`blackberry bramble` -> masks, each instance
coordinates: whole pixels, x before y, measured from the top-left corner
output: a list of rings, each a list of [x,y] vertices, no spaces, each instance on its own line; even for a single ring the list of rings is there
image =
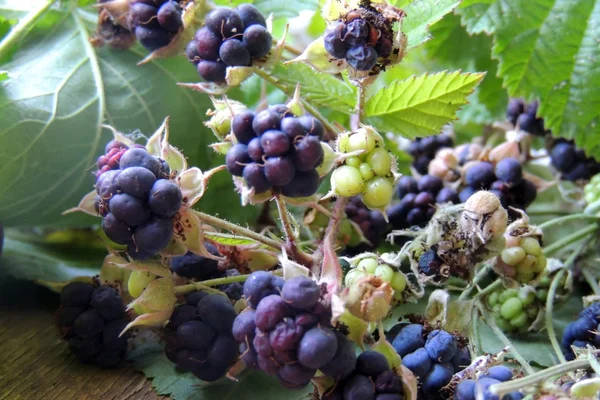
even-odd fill
[[[154,51],[169,44],[182,27],[182,9],[177,1],[169,0],[132,0],[129,17],[132,28],[137,38],[144,47],[150,51]]]

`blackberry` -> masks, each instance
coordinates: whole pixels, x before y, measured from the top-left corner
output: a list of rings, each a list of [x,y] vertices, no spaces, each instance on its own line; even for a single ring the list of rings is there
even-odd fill
[[[61,304],[56,314],[56,320],[62,339],[68,341],[70,350],[81,363],[96,363],[102,367],[109,368],[118,366],[125,358],[128,344],[129,332],[121,334],[128,323],[123,302],[117,290],[109,286],[92,283],[72,282],[65,286],[61,292],[60,300]]]
[[[464,400],[475,399],[478,392],[482,393],[484,399],[493,398],[493,395],[489,391],[489,387],[494,384],[511,380],[513,374],[511,369],[505,366],[499,365],[491,367],[485,372],[480,375],[477,380],[471,379],[465,379],[460,381],[456,386],[453,400]],[[503,399],[508,400],[521,400],[524,396],[518,392],[513,392],[503,396]]]
[[[141,146],[135,145],[130,148],[119,142],[112,141],[107,145],[106,154],[98,160],[103,166],[98,170],[96,184],[97,197],[95,207],[99,214],[103,217],[102,226],[108,238],[119,244],[128,246],[128,254],[135,259],[148,258],[160,252],[171,241],[173,226],[172,219],[182,206],[182,195],[179,186],[169,179],[170,169],[166,162],[151,155]]]
[[[345,253],[349,254],[357,254],[368,251],[373,251],[379,247],[384,240],[389,231],[387,223],[380,211],[371,210],[361,201],[360,197],[356,196],[351,198],[345,208],[346,215],[349,219],[357,224],[360,228],[364,236],[372,244],[362,243],[355,246],[345,248]]]
[[[538,102],[534,100],[531,104],[526,104],[523,99],[510,99],[507,107],[506,116],[507,121],[516,126],[520,129],[534,135],[542,136],[546,134],[543,118],[537,118]]]
[[[232,118],[232,130],[238,142],[228,152],[226,156],[227,167],[231,174],[242,177],[248,187],[254,189],[254,193],[263,193],[272,190],[288,197],[307,197],[316,193],[320,183],[320,179],[316,169],[323,161],[324,154],[319,137],[311,135],[311,130],[321,134],[322,125],[311,116],[295,117],[285,105],[275,105],[256,114],[250,111],[241,112]],[[251,27],[262,27],[258,23]]]
[[[570,361],[576,357],[572,347],[584,348],[588,345],[593,347],[600,348],[600,336],[594,333],[600,329],[598,326],[600,318],[600,303],[594,303],[581,311],[577,320],[568,324],[564,330],[561,342],[561,347],[566,359]]]
[[[145,48],[150,51],[154,51],[160,48],[167,46],[182,27],[182,10],[178,2],[174,1],[170,1],[162,2],[157,8],[154,3],[150,4],[143,0],[133,0],[131,6],[129,13],[129,20],[136,37]]]
[[[419,174],[424,175],[428,174],[429,163],[435,158],[436,152],[442,148],[453,147],[453,139],[448,134],[439,134],[437,135],[421,138],[417,138],[411,142],[407,150],[409,154],[413,157],[412,165]]]
[[[169,322],[166,326],[166,344],[165,351],[167,358],[181,368],[190,371],[200,379],[206,381],[214,381],[224,376],[228,369],[235,361],[237,357],[237,344],[231,332],[233,323],[236,313],[230,302],[224,297],[218,294],[210,294],[203,292],[195,292],[188,294],[186,299],[188,304],[180,305],[175,308]]]
[[[463,369],[470,364],[468,349],[461,344],[454,335],[441,329],[429,331],[422,324],[400,324],[392,329],[396,335],[392,338],[392,345],[396,351],[403,359],[403,365],[412,371],[419,379],[420,384],[419,391],[419,398],[436,399],[446,398],[441,391],[450,381],[453,375]]]
[[[197,65],[197,71],[202,78],[209,82],[224,83],[226,79],[226,67],[251,66],[254,60],[262,59],[270,52],[273,40],[271,35],[266,28],[266,22],[264,17],[253,5],[244,4],[234,9],[218,8],[208,13],[205,19],[205,26],[199,29],[196,33],[193,40],[188,44],[188,58],[192,63]],[[198,53],[198,62],[192,56]],[[247,144],[248,142],[241,141],[241,143]]]
[[[588,180],[594,175],[600,171],[600,164],[593,158],[586,156],[583,150],[577,148],[573,142],[562,139],[555,141],[550,152],[551,160],[551,164],[558,170],[561,179],[572,181]]]

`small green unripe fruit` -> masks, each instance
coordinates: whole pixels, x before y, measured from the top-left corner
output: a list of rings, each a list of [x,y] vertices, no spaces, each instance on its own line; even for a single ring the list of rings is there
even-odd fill
[[[381,265],[378,265],[375,271],[374,275],[379,278],[386,282],[391,283],[394,275],[394,271],[390,266],[383,264],[379,264]]]
[[[371,167],[368,163],[363,163],[359,166],[359,170],[364,180],[366,181],[374,177],[375,175]]]
[[[523,304],[521,300],[515,297],[511,297],[505,301],[502,305],[500,309],[500,315],[505,319],[509,320],[516,316],[523,311]]]
[[[392,164],[392,157],[388,151],[383,148],[377,148],[370,152],[366,159],[367,163],[372,167],[373,172],[379,176],[386,176],[390,172]]]
[[[134,298],[139,297],[150,282],[156,279],[156,275],[150,273],[146,271],[142,271],[134,270],[131,274],[128,281],[128,291],[130,295]]]
[[[407,283],[406,278],[402,272],[396,271],[398,272],[395,272],[392,280],[391,283],[392,288],[394,289],[396,293],[398,292],[402,292],[406,289]]]
[[[376,259],[372,258],[365,258],[360,261],[357,266],[357,269],[361,270],[369,274],[374,274],[377,267],[379,265]]]
[[[351,197],[360,194],[364,189],[364,181],[358,169],[350,166],[344,165],[335,169],[331,177],[332,186],[336,194],[346,197]]]
[[[362,197],[364,204],[371,208],[380,208],[385,206],[390,203],[393,195],[393,186],[389,179],[380,177],[376,177],[367,182],[363,192]]]

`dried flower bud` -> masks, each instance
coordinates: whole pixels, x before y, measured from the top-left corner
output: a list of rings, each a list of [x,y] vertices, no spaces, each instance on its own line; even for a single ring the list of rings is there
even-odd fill
[[[388,283],[377,277],[371,276],[367,276],[344,290],[343,297],[345,305],[350,312],[355,316],[367,321],[377,321],[382,319],[387,315],[390,310],[390,305],[393,298],[394,291]]]
[[[465,208],[461,216],[461,225],[462,229],[468,232],[474,232],[484,245],[496,239],[500,238],[504,239],[503,235],[507,227],[508,215],[502,206],[499,198],[491,192],[485,191],[479,191],[471,196],[465,204]]]

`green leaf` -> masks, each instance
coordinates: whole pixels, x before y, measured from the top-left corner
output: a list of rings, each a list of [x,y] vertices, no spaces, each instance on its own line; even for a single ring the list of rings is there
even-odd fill
[[[133,367],[144,372],[147,377],[152,378],[152,385],[160,395],[169,395],[175,400],[186,400],[190,399],[199,400],[230,399],[259,400],[306,400],[313,389],[311,385],[303,389],[293,390],[286,388],[280,384],[276,378],[270,377],[264,373],[256,371],[247,371],[238,376],[239,382],[234,382],[224,378],[219,381],[212,383],[203,382],[195,377],[190,373],[183,373],[176,370],[175,365],[167,359],[164,353],[152,352],[136,357]]]
[[[462,23],[466,26],[467,30],[470,34],[482,33],[483,32],[490,34],[495,31],[495,22],[500,18],[501,10],[501,5],[495,0],[463,0],[457,11],[461,17]]]
[[[1,262],[2,272],[20,279],[39,281],[43,284],[64,282],[79,276],[93,276],[98,274],[106,253],[106,248],[96,248],[92,245],[87,247],[79,247],[71,245],[63,245],[48,243],[44,238],[37,235],[19,233],[8,229],[5,233],[4,245]]]
[[[456,113],[461,106],[467,103],[466,98],[483,78],[485,74],[481,73],[461,73],[457,71],[452,73],[442,72],[431,75],[426,74],[401,81],[396,81],[370,98],[365,105],[365,115],[370,123],[380,130],[393,132],[411,138],[439,133],[442,126],[456,118]]]
[[[408,5],[404,10],[406,12],[406,16],[402,23],[402,30],[407,35],[408,41],[408,49],[415,47],[425,42],[431,38],[428,32],[428,27],[456,8],[461,0],[417,0]]]
[[[62,12],[63,22],[54,27],[36,27],[20,46],[12,61],[2,66],[11,78],[2,82],[0,88],[0,118],[3,122],[3,133],[0,137],[0,219],[8,226],[23,226],[78,223],[89,224],[98,220],[79,216],[61,217],[60,212],[77,204],[80,198],[92,189],[94,163],[111,137],[110,131],[101,129],[100,124],[108,124],[123,132],[149,136],[156,130],[166,116],[170,116],[170,139],[175,146],[183,150],[190,164],[205,169],[223,162],[223,158],[206,146],[214,137],[202,124],[210,104],[207,96],[177,86],[177,82],[195,81],[199,79],[193,67],[183,56],[156,61],[139,67],[135,64],[147,54],[140,46],[127,51],[91,47],[87,39],[95,26],[95,15],[78,10],[73,13]],[[210,189],[221,193],[197,204],[209,213],[227,212],[228,219],[238,222],[253,217],[254,213],[243,210],[228,173],[222,173],[211,183]]]
[[[277,80],[276,85],[287,94],[292,96],[298,83],[300,86],[300,92],[302,97],[312,104],[322,106],[345,113],[352,113],[355,107],[356,101],[356,89],[348,83],[328,74],[317,73],[308,66],[298,62],[285,65],[277,64],[270,73]]]
[[[244,245],[256,244],[257,242],[255,240],[244,237],[234,235],[226,234],[211,232],[204,232],[203,236],[207,239],[211,240],[217,243],[229,246]]]

